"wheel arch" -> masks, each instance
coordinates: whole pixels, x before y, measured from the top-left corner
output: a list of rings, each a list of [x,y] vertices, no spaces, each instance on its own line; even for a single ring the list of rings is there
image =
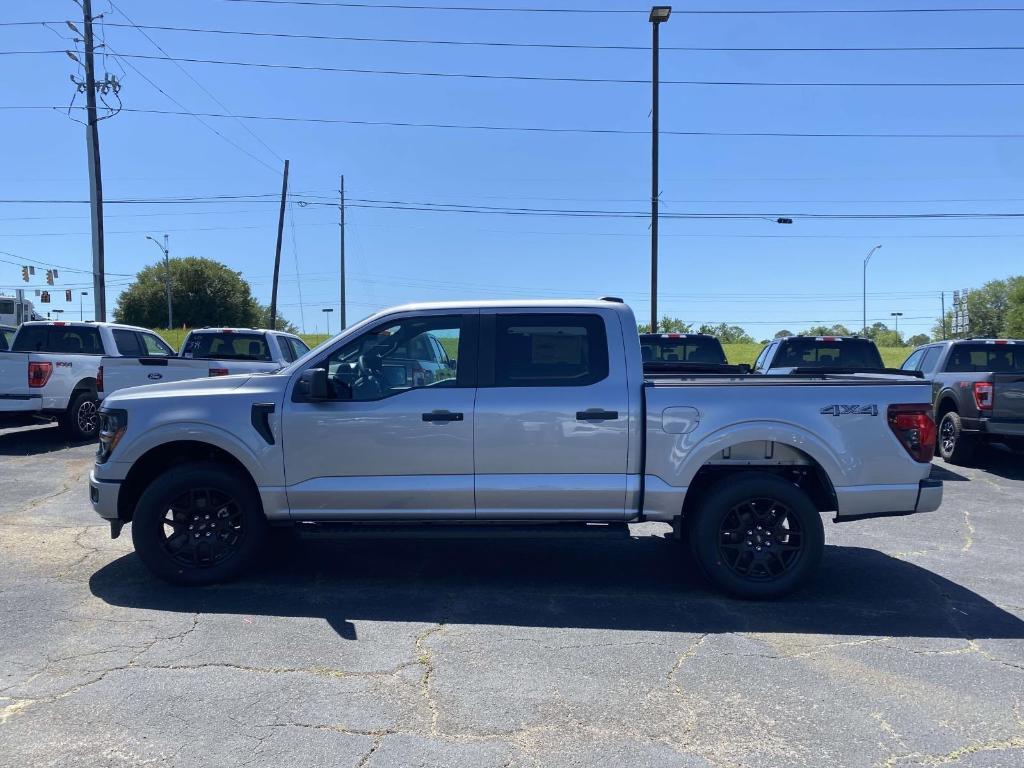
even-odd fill
[[[153,480],[168,469],[186,463],[201,461],[209,461],[226,466],[250,483],[256,498],[260,498],[259,489],[251,472],[241,460],[229,451],[211,443],[198,440],[177,440],[152,447],[134,461],[131,468],[122,483],[118,496],[118,518],[126,523],[131,520],[140,497]]]
[[[96,377],[85,377],[77,382],[72,389],[71,396],[72,401],[75,395],[81,392],[91,392],[95,394],[98,393]]]
[[[941,393],[937,402],[936,413],[936,421],[940,421],[944,417],[946,413],[953,412],[959,413],[959,403],[953,391],[947,389]]]

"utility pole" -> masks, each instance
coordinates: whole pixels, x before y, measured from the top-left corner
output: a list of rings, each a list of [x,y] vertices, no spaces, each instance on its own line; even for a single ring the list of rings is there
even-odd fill
[[[868,253],[863,262],[863,291],[862,295],[863,299],[862,309],[863,311],[862,324],[862,332],[866,337],[867,333],[866,312],[866,274],[868,263],[875,252],[883,246],[879,245],[875,245]]]
[[[649,20],[652,26],[652,159],[651,214],[651,333],[656,333],[658,320],[657,311],[658,251],[658,223],[659,218],[658,205],[660,193],[659,188],[659,25],[668,20],[672,10],[670,6],[655,6],[651,9]]]
[[[84,23],[83,41],[84,45],[85,92],[87,115],[86,133],[87,137],[88,167],[90,187],[90,206],[93,260],[93,286],[95,321],[106,321],[105,296],[104,238],[103,223],[102,186],[96,96],[96,86],[94,66],[94,42],[91,0],[82,0]]]
[[[84,321],[84,297],[89,294],[83,290],[80,294],[80,321]]]
[[[340,302],[339,325],[340,329],[346,328],[346,279],[345,256],[345,204],[344,175],[341,175],[339,188],[340,198],[339,204],[340,228]]]
[[[171,272],[169,262],[168,234],[164,234],[162,247],[156,239],[146,234],[146,239],[153,241],[162,252],[164,257],[165,269],[165,283],[167,306],[167,328],[170,329],[174,328],[173,322],[172,305]]]
[[[941,294],[941,318],[942,336],[942,340],[946,340],[947,336],[946,325],[945,298],[944,290]]]
[[[279,279],[280,261],[286,205],[289,168],[289,161],[285,159],[283,178],[275,256],[269,326],[271,330],[276,330],[278,285]]]

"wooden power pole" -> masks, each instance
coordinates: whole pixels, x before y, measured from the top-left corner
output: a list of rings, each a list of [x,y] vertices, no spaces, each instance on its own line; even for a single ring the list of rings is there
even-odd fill
[[[346,319],[346,295],[345,240],[345,206],[344,175],[341,175],[339,190],[340,195],[339,206],[340,248],[340,301],[339,330],[343,330],[347,326]]]
[[[102,183],[96,97],[96,86],[94,64],[94,42],[91,0],[82,0],[84,19],[83,43],[84,47],[85,90],[87,114],[86,130],[87,135],[88,168],[90,187],[90,206],[93,260],[93,288],[95,321],[106,321],[106,310]]]
[[[284,162],[284,168],[282,190],[276,244],[270,312],[270,330],[276,330],[278,289],[281,253],[287,195],[289,167],[289,162],[286,158]]]

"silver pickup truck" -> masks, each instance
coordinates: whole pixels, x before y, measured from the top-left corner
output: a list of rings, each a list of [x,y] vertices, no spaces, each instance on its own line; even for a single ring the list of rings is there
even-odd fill
[[[236,576],[268,542],[272,526],[404,524],[527,526],[556,529],[653,521],[671,524],[714,585],[736,596],[773,597],[801,585],[815,569],[823,553],[822,512],[834,512],[836,521],[933,511],[941,504],[942,485],[928,476],[936,436],[928,383],[910,378],[862,375],[785,377],[692,375],[645,380],[634,314],[619,301],[422,304],[399,307],[371,316],[276,373],[203,379],[122,390],[102,402],[100,447],[90,479],[91,503],[115,535],[131,520],[134,547],[145,564],[167,581],[200,585]],[[428,342],[445,348],[450,363],[428,375],[416,361],[416,349]]]

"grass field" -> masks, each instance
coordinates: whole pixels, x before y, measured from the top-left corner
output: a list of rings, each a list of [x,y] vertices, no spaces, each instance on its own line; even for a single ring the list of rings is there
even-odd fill
[[[724,344],[728,361],[734,364],[745,363],[752,364],[762,349],[762,345],[758,343],[752,344]],[[880,351],[886,366],[895,368],[899,367],[910,353],[912,347],[881,347]],[[179,349],[184,338],[188,331],[184,329],[155,329],[157,333],[175,348]],[[326,334],[300,334],[301,338],[312,348],[329,338]],[[455,358],[454,350],[448,349],[449,355]],[[442,343],[450,340],[442,339]],[[445,343],[446,348],[450,345]]]

